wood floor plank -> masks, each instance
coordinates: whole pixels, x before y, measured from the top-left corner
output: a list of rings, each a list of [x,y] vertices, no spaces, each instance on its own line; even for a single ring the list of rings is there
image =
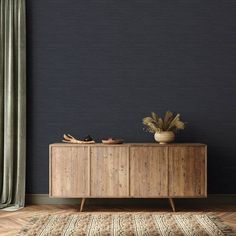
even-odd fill
[[[152,206],[117,206],[91,205],[87,204],[85,208],[83,213],[79,213],[79,205],[30,205],[18,211],[12,212],[0,211],[0,236],[11,236],[16,235],[19,230],[26,224],[31,217],[35,215],[52,214],[76,213],[80,214],[96,212],[145,212],[172,213],[171,209],[168,205]],[[226,204],[196,205],[181,204],[183,205],[177,206],[177,212],[172,214],[187,213],[199,213],[197,214],[205,213],[210,215],[214,215],[220,217],[224,223],[232,227],[236,231],[236,205],[232,204]]]

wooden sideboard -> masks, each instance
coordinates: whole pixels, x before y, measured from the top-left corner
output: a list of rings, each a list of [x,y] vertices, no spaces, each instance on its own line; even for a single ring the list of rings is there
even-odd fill
[[[203,144],[171,144],[141,143],[130,143],[118,145],[90,144],[91,145],[77,144],[67,144],[59,143],[57,144],[51,144],[49,148],[50,175],[49,192],[50,197],[59,198],[82,198],[81,205],[81,211],[86,198],[169,198],[173,211],[175,208],[173,198],[196,198],[207,197],[207,146]]]

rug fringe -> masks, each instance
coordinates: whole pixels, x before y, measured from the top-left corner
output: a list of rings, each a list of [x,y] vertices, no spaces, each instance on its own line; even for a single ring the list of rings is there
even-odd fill
[[[230,226],[226,225],[220,217],[216,216],[208,216],[216,225],[222,232],[224,235],[229,236],[236,236],[236,234]]]

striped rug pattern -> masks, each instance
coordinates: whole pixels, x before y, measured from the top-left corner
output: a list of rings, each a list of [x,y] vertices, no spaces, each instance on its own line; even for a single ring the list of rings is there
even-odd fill
[[[164,214],[162,215],[154,213],[95,213],[92,214],[86,213],[80,214],[58,215],[46,215],[33,217],[25,227],[19,232],[18,236],[60,236],[58,235],[69,236],[75,235],[99,236],[111,235],[118,236],[127,236],[131,235],[144,236],[160,235],[167,236],[180,236],[184,235],[189,236],[205,236],[209,235],[213,236],[236,235],[232,230],[221,222],[219,218],[204,215],[180,214]]]

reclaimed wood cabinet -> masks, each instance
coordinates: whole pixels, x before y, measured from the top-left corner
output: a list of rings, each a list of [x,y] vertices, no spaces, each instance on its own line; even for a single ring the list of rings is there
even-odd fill
[[[90,145],[78,144],[60,144],[51,144],[49,148],[50,167],[49,171],[50,175],[49,192],[49,197],[62,198],[82,198],[81,205],[81,211],[86,198],[168,198],[174,211],[175,209],[173,198],[194,198],[207,197],[207,147],[203,144],[162,144],[148,143],[128,144],[114,145],[94,144]]]

